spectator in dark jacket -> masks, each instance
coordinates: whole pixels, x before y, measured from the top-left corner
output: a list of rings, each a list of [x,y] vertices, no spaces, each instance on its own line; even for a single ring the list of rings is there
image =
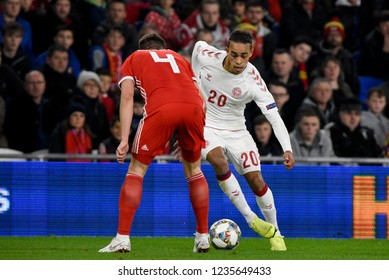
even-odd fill
[[[53,116],[53,112],[48,99],[44,97],[44,95],[46,84],[45,79],[42,73],[36,70],[33,70],[26,75],[25,84],[25,91],[19,96],[12,99],[7,109],[6,118],[6,125],[5,129],[10,148],[21,151],[25,153],[30,153],[37,150],[48,148],[48,143],[49,137],[55,125]],[[25,140],[27,136],[29,140]]]
[[[21,44],[23,36],[23,28],[19,23],[15,22],[12,22],[5,24],[3,32],[2,60],[2,63],[10,66],[15,72],[21,80],[24,80],[25,76],[33,67],[33,59],[30,54],[27,53],[22,49]]]
[[[254,136],[253,138],[258,148],[260,156],[282,156],[283,154],[282,148],[275,136],[271,125],[264,115],[258,115],[254,120]]]
[[[15,72],[10,66],[2,64],[2,60],[1,49],[0,47],[0,95],[4,100],[7,103],[9,99],[18,95],[23,91],[23,80],[19,78],[17,74]]]
[[[67,115],[66,119],[58,123],[55,129],[51,135],[49,143],[49,152],[52,153],[77,154],[90,154],[92,151],[92,144],[91,135],[85,120],[85,116],[86,112],[82,104],[78,103],[70,103],[67,109]],[[70,158],[65,161],[76,162],[90,162],[90,159],[74,159]]]
[[[335,154],[339,157],[369,157],[374,158],[383,156],[383,151],[377,144],[375,139],[373,130],[369,128],[361,126],[361,119],[362,105],[358,98],[350,98],[345,100],[344,100],[340,107],[339,114],[339,120],[326,126],[326,128],[330,133]]]
[[[55,119],[57,123],[62,120],[66,117],[66,108],[69,102],[73,95],[76,84],[76,78],[71,74],[67,73],[68,61],[68,53],[66,49],[61,46],[54,45],[49,48],[48,53],[46,58],[46,62],[42,69],[46,82],[46,89],[45,96],[52,104],[56,113]]]

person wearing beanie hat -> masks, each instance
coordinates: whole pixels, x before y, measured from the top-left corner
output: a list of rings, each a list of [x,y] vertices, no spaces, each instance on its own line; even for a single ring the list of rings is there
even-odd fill
[[[86,114],[86,110],[84,105],[76,101],[72,102],[68,105],[67,112],[66,116],[69,117],[75,112],[80,112],[84,114],[84,115]]]
[[[352,97],[344,100],[340,106],[339,111],[339,119],[325,127],[330,134],[333,145],[333,148],[336,156],[341,157],[383,157],[383,151],[378,145],[374,136],[374,131],[367,127],[361,126],[361,120],[362,104],[358,98]]]
[[[334,18],[324,26],[322,40],[318,44],[317,51],[314,56],[310,60],[310,67],[316,69],[312,72],[312,76],[316,76],[319,71],[321,66],[326,58],[331,55],[338,59],[341,63],[341,68],[343,72],[345,81],[350,87],[356,96],[360,91],[360,85],[356,63],[350,51],[345,48],[343,44],[346,37],[345,30],[343,25],[338,18]]]
[[[91,81],[95,82],[99,89],[101,88],[101,82],[99,77],[95,72],[91,71],[82,70],[77,80],[77,87],[82,90],[82,89],[84,85],[87,81]]]
[[[330,33],[331,32],[339,32],[339,33],[342,37],[342,38],[344,41],[346,36],[345,32],[344,25],[341,23],[339,18],[335,17],[325,24],[324,28],[323,33],[324,38],[328,38],[327,37]]]
[[[67,118],[60,122],[56,127],[51,135],[49,143],[49,153],[79,154],[90,154],[92,150],[92,139],[90,131],[86,122],[85,108],[82,103],[72,102],[67,106]],[[90,162],[90,159],[75,159],[70,158],[65,161],[72,162]]]
[[[85,107],[86,117],[87,115],[86,121],[91,131],[93,136],[92,140],[94,149],[97,149],[99,144],[110,135],[109,122],[106,110],[104,105],[99,101],[101,87],[101,83],[98,74],[92,71],[87,71],[83,70],[80,74],[77,81],[77,87],[79,88],[72,100],[82,103]]]

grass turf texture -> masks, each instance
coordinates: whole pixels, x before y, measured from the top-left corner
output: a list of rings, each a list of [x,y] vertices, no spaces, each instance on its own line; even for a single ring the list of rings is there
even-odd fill
[[[211,249],[207,254],[196,254],[192,253],[194,238],[149,238],[131,237],[132,251],[126,254],[116,253],[97,253],[99,249],[107,245],[112,239],[105,237],[60,237],[51,236],[47,237],[0,237],[0,260],[175,260],[220,260],[224,259],[239,260],[355,260],[389,260],[389,239],[369,240],[339,239],[314,239],[292,238],[285,240],[289,251],[283,252],[274,252],[270,250],[269,241],[261,238],[248,238],[242,239],[240,245],[235,249],[231,251]]]

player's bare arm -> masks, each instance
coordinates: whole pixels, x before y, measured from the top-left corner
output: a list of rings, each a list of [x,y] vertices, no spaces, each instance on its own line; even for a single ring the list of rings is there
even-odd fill
[[[121,132],[121,141],[116,151],[117,159],[118,163],[124,163],[129,147],[128,142],[130,133],[130,129],[133,115],[133,108],[134,104],[133,100],[134,96],[134,83],[131,79],[127,79],[122,81],[121,86],[121,93],[120,110]]]

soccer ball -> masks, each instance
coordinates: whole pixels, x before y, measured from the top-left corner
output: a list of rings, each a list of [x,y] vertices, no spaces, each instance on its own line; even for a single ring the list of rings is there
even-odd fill
[[[222,249],[231,250],[235,248],[239,245],[241,237],[241,231],[238,225],[234,221],[227,219],[221,219],[212,224],[210,228],[210,240],[213,247],[217,249]]]

